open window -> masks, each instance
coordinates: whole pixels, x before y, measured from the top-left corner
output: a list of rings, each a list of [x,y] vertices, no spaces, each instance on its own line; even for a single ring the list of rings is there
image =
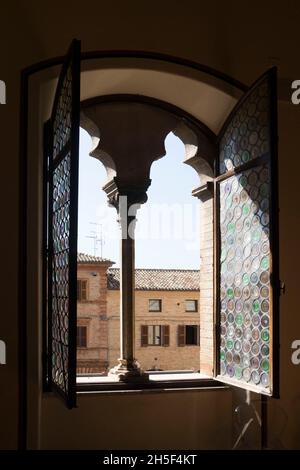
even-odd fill
[[[214,354],[215,361],[214,378],[219,381],[272,396],[277,395],[278,357],[278,283],[277,202],[277,122],[276,71],[272,69],[262,76],[241,99],[230,114],[217,139],[214,185],[214,311],[215,331]],[[80,97],[79,89],[80,77],[80,44],[74,41],[64,63],[57,87],[51,119],[45,128],[45,153],[47,160],[48,190],[48,228],[47,235],[48,253],[47,382],[50,388],[64,397],[69,407],[76,406],[76,349],[77,325],[76,321],[77,263],[78,145]],[[166,325],[148,325],[141,328],[141,345],[146,346],[170,346],[169,329]],[[178,325],[178,345],[199,345],[199,330],[193,325]],[[150,299],[149,311],[161,311],[161,300]],[[187,299],[187,311],[194,312],[199,307],[193,299]],[[87,288],[81,285],[80,291],[83,298],[87,293]]]

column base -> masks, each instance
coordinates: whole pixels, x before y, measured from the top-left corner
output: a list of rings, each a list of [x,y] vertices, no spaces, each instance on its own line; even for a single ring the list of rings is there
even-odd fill
[[[130,362],[125,359],[119,359],[119,364],[109,370],[108,377],[113,377],[121,382],[127,382],[144,383],[149,381],[149,375],[144,373],[140,367],[137,361],[130,361]]]

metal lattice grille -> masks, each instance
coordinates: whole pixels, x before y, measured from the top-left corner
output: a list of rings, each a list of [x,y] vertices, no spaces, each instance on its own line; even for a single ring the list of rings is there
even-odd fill
[[[53,154],[55,160],[57,157],[66,146],[70,140],[71,134],[71,124],[72,102],[72,62],[67,70],[66,74],[63,80],[61,91],[58,99],[56,112],[53,124]]]
[[[65,400],[70,409],[76,405],[76,334],[77,312],[76,308],[77,268],[77,223],[78,201],[78,168],[79,134],[80,90],[80,43],[74,40],[64,62],[58,83],[50,122],[51,134],[49,141],[49,157],[48,180],[49,189],[48,250],[48,362],[47,375],[50,389],[59,393]]]
[[[52,347],[52,379],[66,394],[68,391],[68,350],[69,340],[68,336],[69,332],[69,250],[70,224],[70,152],[55,169],[53,175],[53,201],[52,224],[53,249],[52,264],[52,336],[53,340]]]

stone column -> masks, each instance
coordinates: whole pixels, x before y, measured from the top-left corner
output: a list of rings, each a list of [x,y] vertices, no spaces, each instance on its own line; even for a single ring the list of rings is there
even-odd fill
[[[135,234],[136,218],[137,212],[141,204],[146,202],[147,198],[146,192],[150,183],[149,179],[145,181],[143,188],[121,188],[118,178],[114,178],[113,183],[110,183],[103,187],[108,194],[109,204],[117,209],[121,235],[120,246],[121,255],[120,284],[120,357],[117,365],[110,370],[108,375],[116,377],[122,381],[131,381],[133,380],[144,381],[148,379],[148,375],[144,375],[135,357]]]

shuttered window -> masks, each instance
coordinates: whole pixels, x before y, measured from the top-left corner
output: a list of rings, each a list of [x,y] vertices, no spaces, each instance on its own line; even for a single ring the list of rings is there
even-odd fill
[[[80,348],[86,348],[87,346],[87,327],[85,326],[77,326],[77,347]]]
[[[83,301],[87,300],[87,287],[88,283],[87,280],[77,280],[77,300],[79,301]]]
[[[150,346],[169,346],[170,336],[169,329],[169,325],[141,325],[141,347]]]

